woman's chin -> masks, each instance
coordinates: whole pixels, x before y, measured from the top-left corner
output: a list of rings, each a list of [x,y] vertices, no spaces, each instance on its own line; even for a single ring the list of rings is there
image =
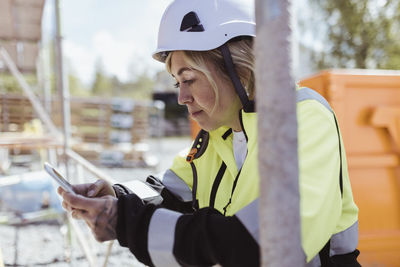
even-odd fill
[[[197,122],[201,129],[202,129],[206,131],[212,131],[218,128],[219,127],[214,126],[216,125],[205,124],[203,123]]]
[[[196,120],[195,120],[200,128],[207,131],[211,131],[209,129],[209,127],[206,127],[209,125],[200,122]]]

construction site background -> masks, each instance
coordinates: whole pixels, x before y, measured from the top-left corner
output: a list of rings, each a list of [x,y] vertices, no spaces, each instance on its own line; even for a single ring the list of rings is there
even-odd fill
[[[100,58],[96,64],[93,80],[90,84],[82,82],[82,74],[62,69],[68,64],[63,61],[63,56],[62,43],[69,36],[62,36],[59,0],[0,0],[0,265],[13,266],[69,266],[71,261],[77,266],[97,266],[109,255],[109,266],[141,266],[127,250],[111,244],[100,244],[94,241],[88,229],[80,223],[75,227],[62,210],[53,185],[42,169],[43,160],[52,160],[67,173],[71,174],[72,182],[91,182],[99,178],[122,182],[139,179],[166,169],[177,152],[190,144],[189,131],[193,138],[198,131],[194,122],[189,122],[185,108],[176,104],[177,91],[173,86],[174,81],[166,71],[136,73],[124,81],[106,71],[107,63]],[[297,17],[293,69],[297,78],[310,77],[301,80],[300,84],[315,89],[326,98],[336,112],[342,132],[347,154],[349,171],[355,200],[360,209],[359,221],[360,231],[360,260],[363,266],[400,267],[400,72],[367,69],[400,69],[400,0],[380,1],[354,0],[348,1],[295,1]],[[71,135],[71,139],[56,138],[48,134],[52,129],[65,136]],[[82,3],[71,10],[84,12],[87,19],[87,10],[81,10]],[[45,32],[46,24],[50,24],[51,32]],[[74,66],[85,65],[82,58]],[[48,113],[49,121],[42,120]],[[74,1],[64,1],[65,6]],[[83,26],[72,31],[79,32]],[[80,228],[83,232],[79,239]]]

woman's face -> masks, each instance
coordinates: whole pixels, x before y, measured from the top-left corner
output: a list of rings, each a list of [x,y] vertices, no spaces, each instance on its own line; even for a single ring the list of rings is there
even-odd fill
[[[219,96],[217,100],[215,91],[206,76],[201,72],[191,69],[184,59],[184,53],[181,51],[175,51],[171,56],[171,73],[176,80],[179,87],[178,103],[182,105],[186,105],[191,118],[195,120],[202,128],[208,131],[216,129],[222,126],[227,126],[236,131],[241,130],[238,114],[241,105],[239,99],[234,90],[232,83],[224,80],[220,77],[218,77],[217,72],[214,67],[210,64],[209,69],[216,84]]]

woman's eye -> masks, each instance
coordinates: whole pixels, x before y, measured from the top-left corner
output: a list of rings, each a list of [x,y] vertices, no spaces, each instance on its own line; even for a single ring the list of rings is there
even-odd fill
[[[184,80],[182,83],[189,85],[190,85],[195,81],[193,80]],[[174,84],[174,86],[175,88],[179,88],[180,87],[180,83],[178,82]]]

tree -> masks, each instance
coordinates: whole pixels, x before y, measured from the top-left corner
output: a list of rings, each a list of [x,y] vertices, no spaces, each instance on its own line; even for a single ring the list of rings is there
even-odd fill
[[[152,77],[149,77],[149,76],[146,72],[146,71],[139,75],[132,81],[121,85],[121,95],[126,97],[130,97],[139,100],[147,100],[151,99],[154,86],[154,82]]]
[[[73,96],[89,96],[90,94],[90,92],[81,81],[78,76],[77,76],[74,74],[69,74],[68,77],[68,81],[70,93]]]
[[[8,73],[0,73],[0,93],[21,93],[23,92],[20,86],[15,78],[12,74]],[[34,89],[36,89],[35,92],[37,91],[37,79],[35,74],[26,74],[25,73],[24,78],[29,85]]]
[[[94,81],[92,85],[92,95],[98,96],[109,97],[127,97],[136,99],[145,100],[151,99],[151,95],[153,90],[154,84],[153,78],[148,75],[146,71],[139,75],[135,75],[130,81],[126,82],[120,81],[117,76],[110,76],[105,73],[102,62],[99,59],[96,64],[96,72]]]
[[[96,68],[95,79],[92,86],[92,95],[99,96],[112,96],[113,92],[112,79],[106,75],[103,65],[101,60],[98,60],[96,64]]]
[[[320,14],[319,25],[325,24],[326,27],[327,37],[325,41],[326,49],[319,52],[315,52],[313,56],[318,68],[337,67],[400,69],[400,0],[337,0],[333,1],[329,0],[311,0],[312,4],[319,8]]]

